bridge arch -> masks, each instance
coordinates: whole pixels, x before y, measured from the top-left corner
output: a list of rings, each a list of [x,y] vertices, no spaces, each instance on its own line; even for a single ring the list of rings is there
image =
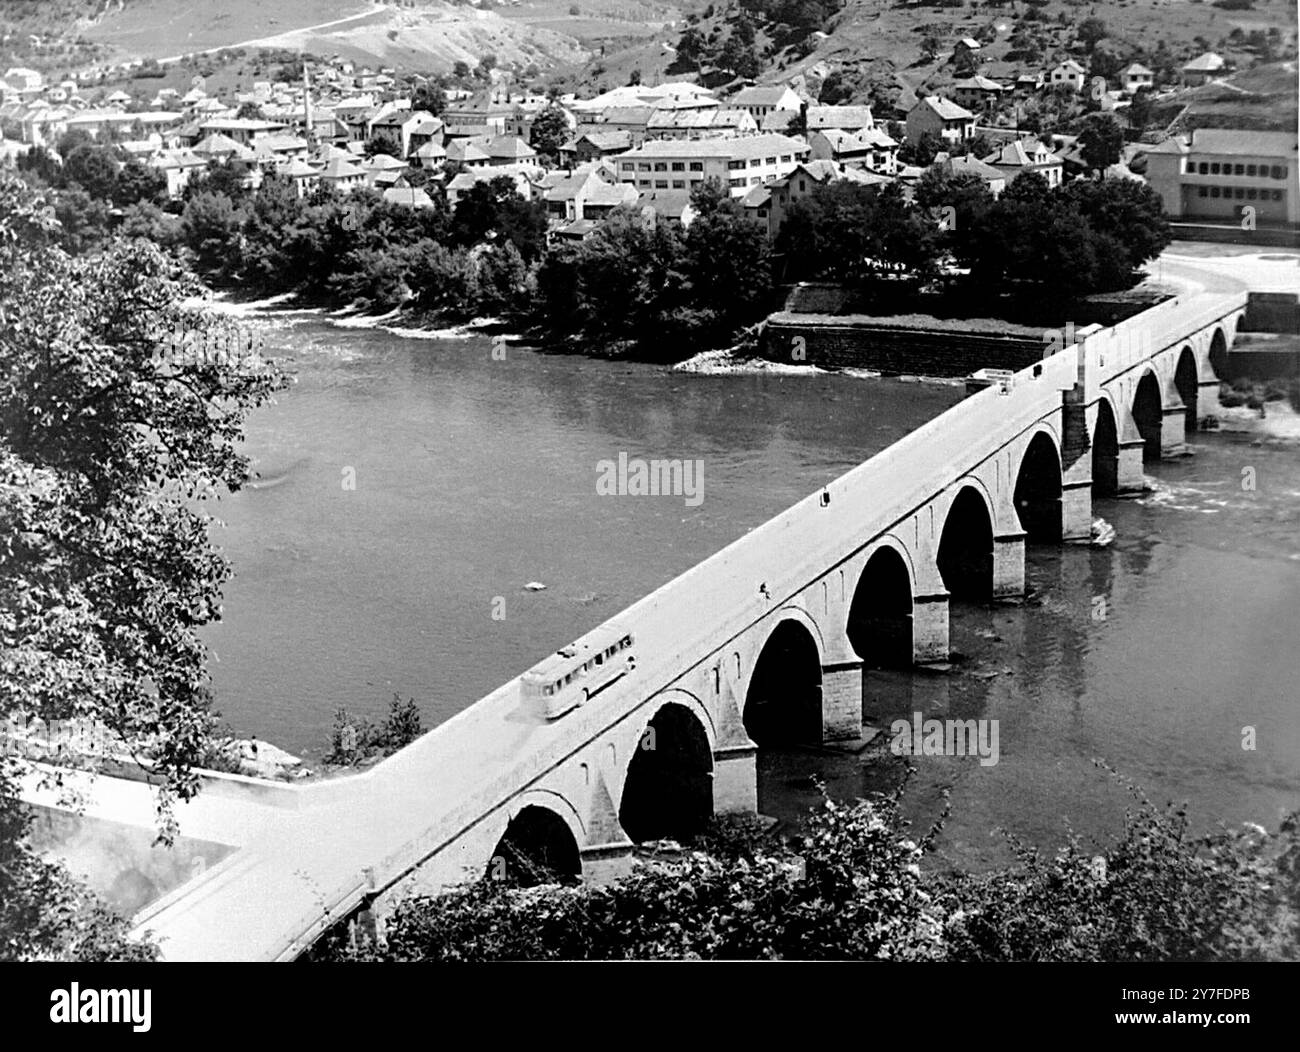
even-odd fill
[[[1199,417],[1198,412],[1199,373],[1195,354],[1190,345],[1183,347],[1179,353],[1174,375],[1174,385],[1180,399],[1186,407],[1185,434],[1190,435],[1196,431]]]
[[[1103,396],[1098,402],[1097,415],[1092,438],[1092,475],[1094,496],[1113,497],[1118,493],[1119,453],[1117,417],[1110,398]]]
[[[954,599],[986,603],[992,600],[994,527],[995,519],[986,495],[971,479],[963,479],[945,517],[937,553],[937,564],[944,586]]]
[[[915,591],[915,577],[907,551],[891,538],[886,538],[872,551],[863,567],[853,594],[847,620],[847,635],[851,646],[867,668],[895,668],[911,666],[913,656],[912,608]]]
[[[1144,441],[1143,454],[1144,463],[1159,461],[1161,452],[1161,432],[1163,417],[1163,407],[1158,379],[1154,370],[1147,369],[1140,378],[1134,392],[1132,407],[1132,415],[1138,431]]]
[[[524,795],[514,807],[488,862],[485,875],[490,879],[504,879],[523,886],[576,880],[582,875],[579,845],[584,834],[577,815],[567,801],[553,793],[531,792]]]
[[[672,691],[673,699],[659,704],[641,732],[628,764],[619,807],[619,822],[629,838],[637,842],[664,838],[685,839],[701,831],[713,812],[713,748],[710,723],[696,700]]]
[[[1013,501],[1022,528],[1026,534],[1026,540],[1031,543],[1057,543],[1062,538],[1062,471],[1060,455],[1054,438],[1045,430],[1038,430],[1030,440],[1021,459],[1015,482]]]
[[[1221,381],[1228,379],[1227,358],[1229,343],[1222,327],[1215,327],[1210,340],[1208,355],[1209,364],[1215,375]]]
[[[760,747],[821,742],[822,733],[822,648],[815,624],[809,624],[810,619],[796,617],[792,608],[782,608],[779,620],[766,639],[753,666],[745,692],[742,719],[747,734]]]

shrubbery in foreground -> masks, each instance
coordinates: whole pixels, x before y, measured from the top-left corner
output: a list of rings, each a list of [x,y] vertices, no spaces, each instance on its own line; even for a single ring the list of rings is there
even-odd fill
[[[1281,960],[1300,958],[1300,838],[1295,814],[1274,835],[1254,826],[1192,837],[1183,808],[1158,808],[1139,796],[1120,837],[1101,854],[1089,854],[1074,837],[1051,858],[1013,842],[1019,861],[1006,869],[980,876],[923,872],[920,865],[939,828],[917,843],[910,839],[895,796],[847,805],[826,801],[810,817],[805,835],[787,845],[763,839],[756,823],[722,822],[679,861],[638,864],[630,877],[610,886],[514,886],[490,879],[440,896],[410,898],[388,919],[381,944],[349,948],[341,938],[315,955],[336,959],[428,960],[577,959],[837,959],[988,961]]]

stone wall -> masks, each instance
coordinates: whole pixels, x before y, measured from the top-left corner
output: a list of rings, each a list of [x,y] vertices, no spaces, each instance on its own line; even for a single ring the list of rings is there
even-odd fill
[[[938,329],[932,330],[893,328],[868,322],[827,322],[784,315],[771,318],[764,329],[761,354],[767,359],[789,363],[809,364],[828,369],[856,368],[878,371],[886,375],[918,375],[942,377],[962,377],[982,368],[1020,370],[1043,358],[1045,351],[1044,339],[1021,336],[968,333]],[[803,359],[795,357],[795,349],[800,347]]]

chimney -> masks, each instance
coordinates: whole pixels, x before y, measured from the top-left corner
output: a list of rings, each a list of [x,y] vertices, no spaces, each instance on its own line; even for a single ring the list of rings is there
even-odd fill
[[[314,139],[314,134],[311,91],[308,66],[304,59],[303,66],[305,137],[310,144]]]

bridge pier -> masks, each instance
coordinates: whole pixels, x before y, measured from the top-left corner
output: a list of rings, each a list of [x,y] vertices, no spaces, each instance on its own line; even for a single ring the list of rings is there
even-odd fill
[[[1116,497],[1138,496],[1145,492],[1144,450],[1146,441],[1139,437],[1119,441]]]
[[[757,797],[757,745],[751,743],[747,745],[737,745],[717,748],[714,752],[713,783],[713,805],[715,814],[734,812],[756,813],[758,808]]]
[[[1062,540],[1066,542],[1085,542],[1091,539],[1092,507],[1092,481],[1090,477],[1066,480],[1062,486],[1061,509]]]
[[[1025,593],[1025,541],[1026,535],[1024,531],[1013,531],[994,536],[992,598],[993,602],[1007,602],[1022,599]]]
[[[860,737],[862,726],[862,710],[863,662],[859,660],[849,660],[822,666],[822,742],[850,740]]]
[[[927,595],[918,595],[913,598],[912,630],[913,634],[913,664],[925,664],[947,662],[949,655],[949,594],[946,590]]]
[[[584,847],[579,850],[583,881],[595,884],[606,884],[615,882],[628,876],[632,871],[634,846],[631,840],[625,837],[622,841]]]
[[[1161,431],[1161,458],[1166,459],[1184,455],[1187,451],[1186,438],[1186,421],[1187,407],[1180,401],[1177,405],[1167,407],[1162,410]]]
[[[1202,429],[1203,423],[1209,417],[1217,418],[1223,413],[1223,407],[1219,399],[1220,383],[1219,379],[1199,382],[1197,386],[1197,407],[1198,419],[1196,423],[1197,430]]]

